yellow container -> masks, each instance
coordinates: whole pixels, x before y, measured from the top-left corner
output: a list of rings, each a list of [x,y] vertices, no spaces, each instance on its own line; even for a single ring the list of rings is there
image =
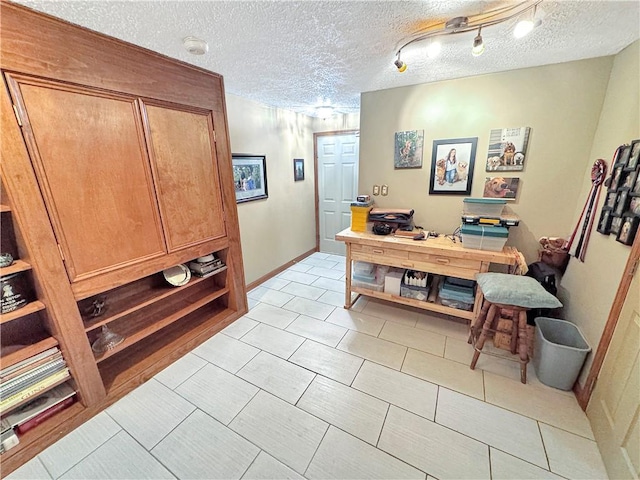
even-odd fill
[[[366,231],[366,225],[368,220],[368,216],[369,212],[372,208],[371,206],[365,207],[351,206],[351,230],[353,231],[362,232]]]

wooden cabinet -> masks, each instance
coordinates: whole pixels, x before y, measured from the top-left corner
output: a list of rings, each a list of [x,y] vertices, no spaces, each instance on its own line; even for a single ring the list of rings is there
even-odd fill
[[[432,302],[403,297],[360,287],[353,287],[351,281],[352,261],[358,261],[426,272],[434,274],[474,280],[477,273],[488,271],[491,263],[511,266],[516,263],[515,250],[510,246],[499,252],[467,249],[445,237],[431,238],[425,241],[419,241],[391,236],[380,236],[367,232],[355,232],[348,229],[336,234],[336,240],[344,241],[347,245],[345,308],[350,308],[353,303],[351,296],[352,292],[458,317],[471,321],[478,314],[482,301],[482,295],[478,290],[472,312],[449,307],[438,301]]]
[[[4,476],[245,313],[247,308],[222,77],[215,74],[0,0],[0,66],[5,87],[0,96],[0,117],[2,133],[0,172],[7,200],[2,212],[10,208],[22,261],[13,266],[30,272],[36,299],[15,316],[2,316],[2,345],[21,343],[44,349],[50,344],[59,345],[70,369],[80,402],[20,437],[20,444],[1,456]],[[185,286],[171,287],[164,281],[162,270],[214,252],[228,267],[208,278],[193,277]],[[103,353],[94,354],[91,347],[104,325],[124,337],[122,343]],[[106,300],[106,311],[95,318],[87,312],[98,297]],[[27,353],[2,354],[2,367],[14,363]]]

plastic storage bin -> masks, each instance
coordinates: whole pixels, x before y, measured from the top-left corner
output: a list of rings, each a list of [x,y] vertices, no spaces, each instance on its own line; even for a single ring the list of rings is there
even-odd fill
[[[591,349],[578,327],[568,321],[544,317],[536,317],[534,321],[536,325],[536,339],[534,349],[533,363],[539,380],[546,385],[563,390],[571,390],[578,376],[587,355]]]
[[[506,200],[500,199],[478,198],[465,198],[463,201],[463,213],[467,215],[500,216],[506,203]]]
[[[466,286],[452,283],[452,281],[458,280],[448,276],[440,285],[438,296],[441,304],[449,307],[468,311],[472,310],[475,300],[474,288],[471,286]]]
[[[463,247],[467,248],[494,251],[502,251],[508,236],[508,229],[503,227],[472,225],[461,225],[461,234]]]
[[[407,270],[402,278],[400,289],[400,296],[406,298],[410,298],[422,301],[427,301],[429,295],[431,280],[431,276],[423,272],[415,272],[411,270]],[[407,280],[416,282],[416,285],[407,284]],[[423,282],[426,286],[421,286]]]
[[[351,231],[362,232],[366,231],[369,211],[373,208],[370,206],[364,207],[356,206],[351,205]]]

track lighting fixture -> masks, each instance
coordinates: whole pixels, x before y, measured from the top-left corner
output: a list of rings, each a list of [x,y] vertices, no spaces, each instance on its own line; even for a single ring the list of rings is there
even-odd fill
[[[526,0],[516,4],[509,4],[503,7],[469,17],[465,16],[456,17],[444,22],[429,26],[426,30],[416,33],[414,37],[403,43],[396,52],[394,64],[400,73],[407,70],[407,64],[399,58],[403,49],[415,43],[425,40],[430,40],[425,52],[429,58],[434,58],[439,53],[441,46],[439,39],[445,36],[477,31],[477,35],[473,38],[472,52],[473,56],[480,56],[485,50],[485,43],[482,36],[482,29],[503,23],[516,18],[520,18],[514,30],[515,38],[522,38],[543,22],[536,18],[536,8],[544,0]]]
[[[474,38],[472,50],[472,55],[477,57],[478,56],[482,55],[483,52],[484,54],[485,47],[481,34],[481,30],[482,26],[478,29],[478,33],[476,37]]]
[[[399,52],[394,62],[394,64],[398,70],[398,72],[402,73],[402,72],[406,71],[407,67],[406,63],[401,60],[400,57],[400,55]]]

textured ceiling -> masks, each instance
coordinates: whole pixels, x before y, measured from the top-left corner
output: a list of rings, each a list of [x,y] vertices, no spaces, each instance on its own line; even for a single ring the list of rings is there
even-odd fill
[[[511,32],[516,19],[482,30],[487,50],[481,57],[473,57],[470,53],[474,32],[445,37],[440,57],[428,60],[424,51],[427,42],[420,42],[405,50],[402,57],[410,67],[401,75],[393,65],[396,50],[416,32],[435,22],[442,22],[459,15],[472,16],[509,3],[501,1],[422,0],[418,1],[361,0],[357,1],[237,1],[191,0],[119,1],[114,0],[68,1],[19,0],[20,4],[193,64],[223,75],[227,92],[266,104],[313,115],[313,106],[328,101],[340,112],[354,112],[359,109],[360,93],[396,87],[615,54],[640,37],[640,2],[633,0],[622,1],[546,0],[539,6],[544,18],[541,26],[523,39],[515,40]],[[190,55],[183,47],[182,38],[194,35],[209,42],[209,52],[202,56]]]

